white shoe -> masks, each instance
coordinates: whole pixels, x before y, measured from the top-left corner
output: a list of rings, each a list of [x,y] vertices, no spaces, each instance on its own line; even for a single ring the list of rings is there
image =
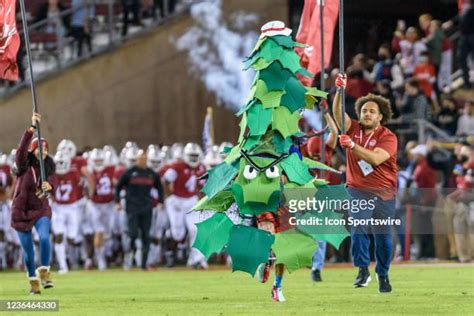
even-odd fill
[[[67,269],[60,269],[59,271],[58,269],[58,274],[63,275],[68,273],[70,271]]]
[[[133,252],[129,251],[131,252],[127,252],[124,256],[123,268],[125,271],[129,271],[132,267],[133,261]]]
[[[98,266],[98,270],[101,271],[105,271],[107,267],[106,262],[104,258],[99,258],[97,264]]]
[[[84,269],[87,270],[91,270],[93,267],[93,263],[91,259],[89,258],[88,257],[85,261],[84,265]]]
[[[285,302],[286,300],[283,294],[282,289],[283,288],[279,287],[273,286],[272,291],[272,299],[275,301],[281,302]]]
[[[206,270],[210,267],[209,266],[207,262],[205,259],[203,259],[199,262],[201,266],[204,270]]]

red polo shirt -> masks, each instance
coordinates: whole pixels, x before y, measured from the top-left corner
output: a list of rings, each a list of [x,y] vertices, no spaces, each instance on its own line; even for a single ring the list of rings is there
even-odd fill
[[[364,133],[359,122],[355,120],[352,120],[351,128],[346,132],[356,144],[370,150],[377,148],[381,148],[390,154],[390,158],[378,166],[372,166],[374,170],[369,175],[364,176],[358,164],[360,158],[351,150],[346,150],[347,164],[347,186],[350,187],[369,191],[374,193],[384,200],[393,199],[396,193],[397,181],[397,139],[396,135],[384,126],[379,126],[374,132],[367,135]]]

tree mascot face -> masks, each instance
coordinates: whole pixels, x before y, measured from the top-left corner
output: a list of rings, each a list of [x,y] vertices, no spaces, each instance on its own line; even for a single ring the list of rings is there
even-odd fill
[[[280,179],[281,173],[281,169],[278,164],[278,160],[274,158],[254,157],[247,157],[240,160],[240,168],[236,179],[231,188],[240,210],[243,214],[259,214],[265,212],[276,212],[278,207],[282,191],[282,185]]]

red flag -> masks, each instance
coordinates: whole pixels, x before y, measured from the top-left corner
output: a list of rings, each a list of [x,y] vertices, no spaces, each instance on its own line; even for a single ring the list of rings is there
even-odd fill
[[[0,78],[7,80],[15,81],[18,80],[19,76],[18,66],[16,60],[17,54],[20,44],[20,39],[16,27],[16,12],[15,10],[16,0],[0,0]]]
[[[320,9],[319,0],[305,0],[301,23],[295,40],[308,46],[304,49],[296,49],[297,53],[301,56],[301,64],[310,72],[316,75],[321,72],[321,58]],[[326,68],[328,66],[331,58],[335,26],[336,26],[339,8],[339,0],[324,0],[323,18],[324,34],[324,64]]]
[[[310,28],[311,19],[313,14],[316,3],[316,0],[305,0],[304,5],[303,11],[301,17],[300,23],[296,37],[297,41],[301,43],[306,43],[308,36]]]

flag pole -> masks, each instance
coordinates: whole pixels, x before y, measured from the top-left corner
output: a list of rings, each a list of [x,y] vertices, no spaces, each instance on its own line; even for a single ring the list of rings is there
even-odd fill
[[[35,84],[32,63],[30,47],[28,27],[27,23],[25,5],[24,0],[19,0],[20,5],[24,36],[28,63],[28,67],[30,78],[30,83],[32,98],[33,113],[39,113],[37,102]],[[40,169],[41,184],[45,181],[45,173],[43,157],[43,150],[41,138],[40,126],[39,122],[36,122],[36,133],[38,140],[38,142]]]
[[[324,8],[324,0],[319,0],[320,18],[320,28],[321,50],[321,62],[320,83],[320,87],[323,92],[326,88],[325,85],[325,66],[324,57],[325,59],[324,52],[324,20],[323,16]],[[321,154],[320,161],[325,164],[325,148],[324,133],[321,134],[320,151]],[[321,111],[321,125],[324,130],[326,124],[323,111]],[[325,171],[321,170],[321,175],[324,176],[324,172]]]
[[[343,0],[339,0],[339,61],[340,73],[344,75],[345,71],[344,60],[344,19]],[[343,134],[346,132],[345,125],[345,88],[341,88],[341,92],[342,114],[341,131]]]
[[[208,106],[207,109],[207,114],[209,118],[210,141],[212,147],[214,144],[214,133],[213,116],[213,108],[210,106]]]

